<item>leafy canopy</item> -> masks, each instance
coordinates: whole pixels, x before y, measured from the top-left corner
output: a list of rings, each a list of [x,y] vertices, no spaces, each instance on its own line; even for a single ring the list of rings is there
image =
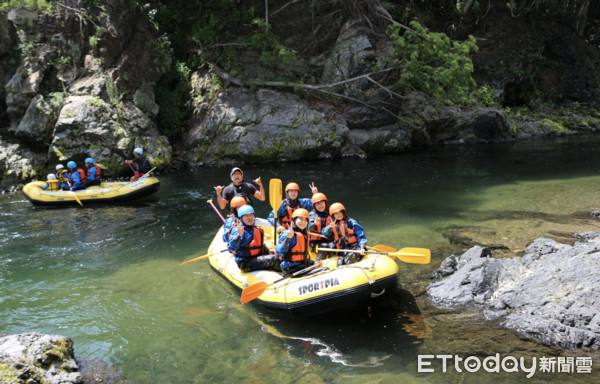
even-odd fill
[[[414,29],[401,32],[401,26],[397,24],[391,25],[388,29],[388,33],[394,44],[394,54],[400,61],[402,73],[395,85],[403,89],[411,89],[421,91],[435,98],[460,103],[466,103],[477,85],[471,75],[474,69],[469,54],[478,50],[474,37],[469,35],[469,40],[462,42],[451,41],[446,34],[429,32],[415,20],[409,24]]]

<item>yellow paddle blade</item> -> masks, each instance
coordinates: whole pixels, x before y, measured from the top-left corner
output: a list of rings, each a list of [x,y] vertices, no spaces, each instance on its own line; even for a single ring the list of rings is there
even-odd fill
[[[270,205],[275,212],[275,218],[282,201],[282,183],[281,179],[270,179],[269,192]]]
[[[277,212],[281,204],[282,200],[282,183],[281,179],[270,179],[269,190],[269,194],[270,204],[274,212],[275,225],[273,227],[274,244],[276,247],[277,243],[276,227],[277,225]]]
[[[76,193],[74,191],[72,192],[75,198],[75,199],[80,206],[84,206],[83,205]]]
[[[214,253],[210,253],[194,259],[181,263],[178,265],[181,266],[187,264],[204,259],[208,258],[214,255]]]
[[[431,259],[431,250],[423,248],[417,248],[408,247],[400,249],[398,252],[392,253],[387,254],[392,257],[398,257],[402,261],[407,263],[422,264],[428,264]]]
[[[373,247],[366,247],[369,249],[376,250],[374,251],[382,252],[393,253],[398,252],[397,249],[394,248],[389,246],[383,245],[376,245]]]
[[[262,295],[262,294],[269,286],[274,283],[269,284],[263,281],[262,281],[245,288],[243,289],[241,296],[241,303],[246,303],[255,299]]]

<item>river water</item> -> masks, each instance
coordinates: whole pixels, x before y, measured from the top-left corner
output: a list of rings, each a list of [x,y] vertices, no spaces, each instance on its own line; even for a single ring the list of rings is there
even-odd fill
[[[370,243],[401,247],[425,247],[433,250],[431,265],[401,264],[399,292],[390,300],[347,316],[300,321],[275,317],[252,304],[240,305],[239,294],[212,271],[205,260],[179,267],[180,262],[203,255],[222,222],[206,200],[214,198],[214,185],[228,183],[228,168],[207,168],[170,175],[160,175],[161,187],[156,195],[129,204],[99,207],[46,208],[33,206],[20,194],[0,196],[0,334],[35,332],[66,335],[74,339],[76,356],[108,362],[132,383],[373,383],[588,382],[600,379],[600,356],[597,351],[566,351],[546,346],[486,321],[475,311],[445,312],[430,306],[424,294],[430,274],[449,253],[460,254],[475,243],[491,246],[495,257],[521,256],[523,249],[538,236],[571,243],[575,232],[600,231],[600,221],[591,218],[589,212],[600,208],[600,137],[581,137],[469,147],[449,147],[366,160],[346,159],[328,162],[284,163],[243,167],[247,182],[260,176],[267,188],[270,177],[301,184],[301,197],[309,197],[308,183],[313,182],[333,201],[340,201],[365,228]],[[503,365],[497,373],[453,364],[472,355],[471,362],[512,357],[523,360],[526,368],[537,368],[528,380],[526,370]],[[540,372],[542,358],[567,364],[552,366],[552,372]],[[572,368],[590,358],[594,361],[590,374]],[[265,217],[269,211],[268,201],[255,204],[258,215]],[[426,356],[452,355],[444,370],[443,359]]]

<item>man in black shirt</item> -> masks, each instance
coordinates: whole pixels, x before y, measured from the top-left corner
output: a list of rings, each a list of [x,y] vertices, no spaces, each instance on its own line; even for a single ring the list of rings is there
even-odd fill
[[[249,205],[253,205],[251,197],[254,197],[261,201],[265,201],[265,194],[263,191],[263,185],[260,177],[252,181],[259,186],[258,190],[253,184],[243,181],[243,173],[241,169],[235,166],[230,172],[232,183],[226,187],[220,186],[215,186],[214,188],[217,194],[217,200],[220,208],[225,209],[229,201],[235,196],[240,196],[244,197]]]
[[[134,181],[138,179],[151,170],[151,164],[143,154],[143,148],[134,148],[134,160],[125,160],[125,163],[129,165],[132,170],[134,171],[134,175],[130,179],[130,181]],[[137,170],[133,169],[132,164],[137,163]]]

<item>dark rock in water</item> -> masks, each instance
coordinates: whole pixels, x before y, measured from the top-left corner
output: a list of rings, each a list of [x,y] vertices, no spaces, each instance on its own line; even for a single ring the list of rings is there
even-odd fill
[[[101,383],[106,384],[130,384],[130,382],[126,379],[108,363],[102,360],[89,358],[77,359],[83,378],[83,384]]]
[[[590,232],[575,235],[579,240],[572,247],[549,239],[537,239],[526,248],[524,256],[520,258],[498,259],[490,257],[489,250],[475,246],[459,257],[449,256],[431,277],[444,279],[433,283],[427,289],[429,300],[438,307],[450,310],[456,310],[467,306],[480,308],[485,318],[491,320],[499,319],[502,325],[548,344],[568,348],[589,348],[600,349],[600,284],[598,278],[600,274],[600,232]]]
[[[0,363],[3,367],[0,376],[1,382],[34,384],[38,383],[51,384],[83,384],[83,379],[74,358],[73,344],[70,338],[52,335],[44,335],[36,333],[28,333],[24,334],[12,335],[0,337]]]

